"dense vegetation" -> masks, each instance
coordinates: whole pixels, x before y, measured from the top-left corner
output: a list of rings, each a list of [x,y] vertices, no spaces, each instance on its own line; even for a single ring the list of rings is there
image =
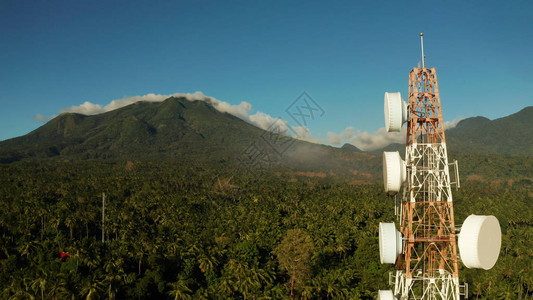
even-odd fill
[[[289,298],[314,299],[373,299],[377,290],[387,288],[388,273],[394,267],[379,264],[377,236],[378,223],[394,220],[392,200],[384,193],[380,184],[355,185],[342,178],[272,170],[259,178],[241,175],[235,170],[218,173],[210,169],[176,163],[120,162],[87,161],[83,162],[21,163],[0,166],[0,275],[1,299],[36,298],[138,299],[142,298],[197,299],[272,299]],[[461,269],[461,281],[469,282],[471,297],[485,299],[519,299],[533,296],[532,236],[533,232],[532,181],[526,178],[511,180],[487,180],[471,176],[455,194],[456,220],[460,224],[469,213],[497,215],[504,235],[500,260],[491,271]],[[101,194],[106,192],[105,243],[101,236]],[[69,253],[69,258],[56,257],[58,251]]]

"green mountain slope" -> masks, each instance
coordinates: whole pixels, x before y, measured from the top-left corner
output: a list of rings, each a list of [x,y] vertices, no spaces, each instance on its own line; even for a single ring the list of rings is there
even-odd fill
[[[462,152],[475,152],[499,154],[518,156],[533,156],[533,126],[530,124],[533,119],[533,106],[529,106],[514,114],[499,119],[491,120],[481,117],[470,118],[460,121],[455,128],[446,131],[447,143],[451,151]]]
[[[361,150],[355,146],[349,143],[345,143],[341,148],[342,149],[354,151],[359,152],[363,151]]]
[[[531,126],[531,120],[533,120],[533,107],[529,106],[514,114],[499,119],[491,120],[481,116],[469,118],[460,121],[457,126],[446,131],[446,139],[448,150],[454,152],[470,152],[488,154],[498,154],[510,156],[533,156],[533,126]],[[396,151],[405,152],[405,144],[394,143],[382,148],[370,152],[376,154],[380,154],[384,151]]]
[[[0,143],[0,156],[2,162],[10,162],[25,159],[43,159],[55,157],[67,159],[114,158],[127,158],[131,159],[148,158],[152,159],[210,154],[217,155],[228,150],[227,145],[243,145],[247,143],[247,137],[260,134],[261,130],[250,125],[231,115],[218,112],[209,104],[199,101],[191,102],[184,99],[171,98],[161,103],[141,102],[99,115],[89,116],[69,113],[61,115],[27,135]]]
[[[260,129],[230,114],[219,112],[208,103],[201,101],[192,102],[182,98],[170,98],[160,103],[140,102],[102,114],[90,116],[68,113],[61,115],[27,135],[0,142],[0,163],[9,163],[18,161],[110,159],[115,160],[171,160],[186,164],[213,168],[240,165],[248,170],[280,167],[304,176],[325,176],[325,174],[346,174],[352,176],[358,180],[377,179],[380,173],[379,159],[371,154],[305,142]]]

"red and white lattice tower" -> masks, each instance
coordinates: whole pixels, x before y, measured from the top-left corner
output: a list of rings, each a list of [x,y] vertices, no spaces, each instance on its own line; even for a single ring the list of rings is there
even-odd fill
[[[500,251],[501,235],[499,224],[495,217],[470,215],[465,221],[459,235],[456,231],[453,207],[452,184],[459,186],[457,163],[448,164],[444,126],[437,77],[435,68],[426,68],[422,41],[422,67],[413,68],[409,76],[409,98],[408,103],[402,100],[400,93],[385,93],[385,115],[386,127],[389,132],[399,132],[405,122],[407,123],[405,161],[401,159],[399,152],[384,152],[383,162],[385,190],[389,193],[398,193],[402,190],[400,203],[397,203],[400,231],[396,230],[395,223],[380,223],[379,233],[380,258],[382,263],[396,263],[396,271],[390,275],[390,283],[394,285],[394,290],[379,291],[378,299],[450,299],[459,300],[461,295],[467,296],[467,285],[459,285],[458,258],[458,247],[464,264],[468,267],[490,269],[495,264]],[[450,166],[454,166],[455,180],[450,180]]]

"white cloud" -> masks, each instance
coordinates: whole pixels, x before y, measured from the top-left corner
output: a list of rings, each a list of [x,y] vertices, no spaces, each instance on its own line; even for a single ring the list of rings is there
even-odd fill
[[[354,134],[355,128],[350,126],[343,130],[341,133],[337,134],[330,132],[327,133],[329,143],[333,144],[334,145],[339,145],[344,141],[349,140],[352,136],[353,138]]]
[[[295,138],[305,141],[311,142],[314,143],[320,143],[318,140],[313,137],[310,131],[307,127],[303,126],[292,126],[292,131],[296,134]]]
[[[206,101],[209,103],[216,109],[221,112],[229,113],[235,116],[244,120],[249,120],[249,114],[253,106],[249,103],[244,101],[237,105],[232,105],[226,102],[221,101],[214,98],[210,98]]]
[[[87,115],[93,115],[102,113],[106,112],[105,108],[98,104],[94,104],[90,102],[86,101],[84,103],[78,106],[72,106],[68,108],[61,109],[60,111],[61,113],[68,112],[77,113]]]
[[[184,98],[190,101],[204,101],[210,103],[213,107],[219,111],[231,114],[244,120],[263,128],[265,127],[264,122],[266,116],[272,120],[275,119],[261,112],[256,113],[255,117],[249,115],[252,108],[251,104],[244,101],[237,105],[233,105],[205,95],[201,92],[196,92],[194,93],[176,93],[168,95],[155,94],[151,93],[145,95],[139,96],[126,97],[114,100],[104,106],[86,101],[82,105],[68,107],[60,110],[60,112],[70,112],[88,115],[93,115],[107,112],[118,109],[123,107],[140,101],[151,102],[161,102],[171,97]]]
[[[406,132],[405,125],[400,133],[388,133],[385,128],[381,128],[374,133],[358,130],[353,127],[348,127],[338,134],[331,132],[327,132],[328,140],[332,145],[339,145],[347,142],[365,151],[370,151],[384,147],[392,143],[396,143],[405,141]]]
[[[104,106],[86,101],[82,104],[78,106],[73,106],[66,108],[60,110],[60,112],[70,112],[83,114],[88,115],[93,115],[111,111],[140,101],[151,102],[161,102],[170,97],[183,97],[190,101],[198,100],[211,102],[211,100],[215,102],[220,102],[213,98],[205,96],[202,92],[196,92],[194,93],[177,93],[169,95],[163,95],[150,93],[142,96],[138,96],[126,97],[119,99],[113,100],[108,104]]]
[[[451,129],[456,127],[456,125],[461,121],[465,119],[463,118],[458,118],[451,121],[446,121],[444,122],[444,126],[445,130]]]
[[[370,151],[382,148],[393,143],[405,143],[407,130],[405,125],[403,126],[400,132],[388,133],[384,127],[379,129],[375,132],[371,133],[365,131],[357,130],[353,127],[348,127],[340,133],[328,132],[327,134],[329,143],[335,145],[339,145],[347,142],[352,144],[360,149],[367,151]],[[462,118],[444,122],[444,128],[447,130],[455,127]]]
[[[262,112],[258,112],[253,115],[248,116],[249,123],[253,124],[262,129],[267,130],[274,132],[286,134],[288,133],[288,122],[280,118],[275,118],[269,115]],[[245,121],[248,119],[244,119]]]
[[[35,120],[39,122],[45,123],[56,117],[56,115],[48,116],[44,116],[40,114],[36,114],[34,117]]]

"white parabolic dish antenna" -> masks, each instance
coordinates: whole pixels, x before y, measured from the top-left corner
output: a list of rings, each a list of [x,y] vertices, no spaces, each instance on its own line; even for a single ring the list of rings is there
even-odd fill
[[[394,223],[383,223],[383,222],[379,224],[379,241],[380,259],[382,264],[394,264],[399,254],[402,253],[403,249],[402,235],[396,228]]]
[[[383,174],[384,186],[385,192],[397,192],[401,189],[402,184],[406,179],[406,163],[402,160],[398,151],[395,152],[383,152]]]
[[[392,291],[390,290],[379,290],[378,293],[378,300],[393,300],[395,299]]]
[[[495,216],[475,215],[469,215],[463,223],[458,240],[458,244],[460,255],[464,265],[469,268],[478,268],[488,270],[494,266],[498,258],[501,245],[501,232],[499,222]]]
[[[403,123],[407,121],[407,102],[403,101],[400,93],[390,93],[386,92],[384,99],[384,106],[385,122],[386,128],[388,132],[400,132]]]

